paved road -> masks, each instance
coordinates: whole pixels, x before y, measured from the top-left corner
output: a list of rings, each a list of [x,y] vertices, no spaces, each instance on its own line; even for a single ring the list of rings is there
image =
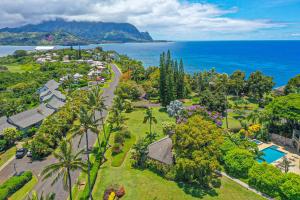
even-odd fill
[[[31,160],[26,157],[22,159],[15,159],[11,162],[3,169],[0,172],[0,183],[7,179],[15,173],[14,169],[14,165],[15,165],[17,172],[30,170],[37,176],[39,181],[35,188],[40,195],[43,191],[45,195],[50,192],[56,193],[56,200],[64,200],[68,198],[68,194],[63,188],[62,181],[60,180],[52,186],[52,179],[50,179],[43,181],[40,174],[44,167],[50,164],[55,162],[57,160],[52,156],[48,156],[45,160],[41,161],[37,161],[31,162]],[[103,95],[106,99],[106,106],[111,107],[114,96],[114,90],[118,84],[121,73],[116,66],[112,64],[112,69],[115,74],[114,78],[110,84],[109,88],[104,88]],[[96,140],[96,134],[89,134],[89,142],[90,146],[94,144]],[[72,173],[72,183],[75,183],[80,171],[75,171],[77,172]],[[76,149],[78,148],[79,137],[74,137],[73,144]],[[85,147],[85,143],[84,138],[79,146],[80,149]],[[96,115],[99,119],[99,113],[96,113]],[[105,111],[104,116],[108,115]]]

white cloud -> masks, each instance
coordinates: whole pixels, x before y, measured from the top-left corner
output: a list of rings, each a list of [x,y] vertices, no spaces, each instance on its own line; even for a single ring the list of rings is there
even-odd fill
[[[226,14],[238,12],[238,9],[234,8],[226,10],[220,8],[215,5],[206,3],[191,3],[187,1],[171,0],[78,0],[17,0],[13,1],[9,0],[0,0],[0,16],[1,18],[0,27],[11,26],[16,26],[28,23],[37,23],[43,20],[62,18],[69,20],[75,20],[80,21],[84,20],[93,21],[103,21],[126,22],[132,23],[142,30],[147,30],[162,37],[170,36],[170,34],[181,38],[183,33],[193,32],[194,36],[196,32],[209,32],[207,33],[221,32],[225,34],[254,31],[264,29],[274,28],[283,26],[283,24],[273,23],[267,20],[253,20],[237,19],[226,17]]]

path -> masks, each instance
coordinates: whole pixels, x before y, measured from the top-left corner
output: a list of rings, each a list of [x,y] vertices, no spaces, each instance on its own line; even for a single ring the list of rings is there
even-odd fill
[[[221,175],[226,177],[242,186],[248,190],[249,190],[269,200],[271,200],[273,199],[264,194],[251,187],[246,183],[245,183],[238,179],[232,177],[228,175],[224,172],[222,172],[218,171],[219,175],[220,173]]]
[[[61,200],[67,199],[68,193],[63,189],[63,185],[61,179],[52,186],[52,180],[50,179],[43,181],[40,175],[45,166],[55,162],[57,160],[51,155],[44,160],[31,162],[29,158],[25,157],[22,159],[15,159],[5,166],[0,172],[0,180],[5,180],[12,176],[15,173],[14,168],[14,164],[15,164],[17,172],[26,171],[32,171],[38,178],[38,184],[34,187],[40,195],[43,191],[45,195],[50,192],[56,193],[56,199]],[[118,68],[112,63],[112,70],[114,71],[115,75],[113,79],[108,88],[103,88],[103,96],[106,97],[105,104],[109,107],[111,106],[113,101],[114,95],[114,91],[118,84],[121,74]],[[95,143],[96,139],[96,134],[89,134],[89,142],[91,145]],[[80,173],[80,171],[75,171],[77,172],[72,173],[72,183],[75,184],[76,180]],[[74,150],[75,151],[78,149],[79,137],[75,137],[73,140]],[[79,146],[79,150],[85,147],[85,143],[83,139]],[[96,113],[96,118],[100,118],[99,113]],[[107,112],[104,112],[104,118],[107,114]]]

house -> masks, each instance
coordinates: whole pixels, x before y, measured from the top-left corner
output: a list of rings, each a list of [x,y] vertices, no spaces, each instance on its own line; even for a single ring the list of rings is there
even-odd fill
[[[44,104],[42,104],[36,108],[22,112],[8,118],[8,122],[11,124],[12,124],[21,130],[26,130],[29,128],[40,125],[43,120],[47,117],[54,113],[54,110],[50,108],[49,108]]]
[[[46,95],[42,96],[40,94],[40,100],[41,102],[45,102],[49,100],[53,97],[55,97],[59,99],[60,101],[64,101],[66,100],[66,96],[59,91],[57,90],[48,90],[46,91],[42,94],[46,93]]]
[[[167,136],[153,143],[148,146],[148,158],[152,159],[165,164],[170,165],[174,164],[174,159],[172,151],[172,139],[168,136]]]
[[[15,126],[9,123],[8,124],[8,120],[6,116],[2,117],[0,117],[0,135],[3,133],[4,129],[9,128],[17,128]]]
[[[46,91],[48,90],[52,91],[50,90],[56,90],[58,89],[60,84],[58,83],[54,80],[49,80],[43,87],[39,88],[38,92],[40,95]]]
[[[292,143],[294,147],[295,149],[296,147],[297,152],[299,152],[300,154],[300,130],[298,130],[294,129],[293,132]]]
[[[49,108],[54,110],[57,111],[57,110],[65,105],[65,103],[66,102],[62,101],[55,96],[53,96],[47,104],[46,106]]]

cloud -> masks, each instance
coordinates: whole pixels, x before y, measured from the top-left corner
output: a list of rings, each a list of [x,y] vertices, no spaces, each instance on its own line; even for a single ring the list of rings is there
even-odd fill
[[[187,1],[175,0],[102,0],[34,0],[0,0],[0,19],[1,17],[0,27],[11,27],[31,23],[38,23],[44,20],[49,20],[57,18],[63,18],[67,20],[88,21],[101,21],[128,22],[133,24],[143,30],[147,30],[162,37],[172,34],[179,36],[183,33],[187,33],[188,31],[197,32],[221,32],[225,34],[229,33],[249,32],[258,30],[275,28],[284,26],[284,24],[274,23],[268,20],[253,20],[239,19],[227,17],[227,14],[238,12],[238,8],[226,9],[222,9],[214,4],[204,3],[191,3]]]

